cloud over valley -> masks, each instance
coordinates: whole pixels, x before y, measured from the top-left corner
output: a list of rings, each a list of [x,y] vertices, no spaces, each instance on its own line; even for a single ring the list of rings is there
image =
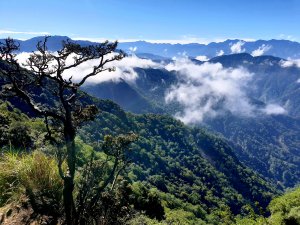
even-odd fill
[[[90,83],[99,83],[107,81],[113,81],[117,82],[121,79],[129,82],[133,82],[137,78],[138,74],[135,72],[134,68],[138,67],[141,68],[160,68],[163,66],[158,63],[151,61],[153,60],[138,58],[135,54],[125,58],[120,61],[115,61],[108,63],[106,67],[114,68],[114,71],[111,72],[107,71],[102,72],[96,76],[89,78],[87,82]],[[94,66],[98,64],[98,60],[94,59],[96,60],[91,60],[80,65],[76,67],[65,71],[63,74],[66,80],[72,77],[73,81],[78,81],[82,78],[84,74],[88,74],[92,71]],[[17,58],[20,63],[24,64],[28,58],[31,53],[24,52],[17,55]],[[67,65],[72,63],[74,59],[72,58],[76,55],[71,55],[66,62]],[[114,55],[110,55],[106,57],[108,58]]]
[[[231,68],[226,68],[219,63],[212,63],[208,61],[201,63],[195,63],[186,56],[183,55],[170,61],[165,62],[153,61],[149,59],[142,59],[133,54],[120,61],[114,61],[107,66],[116,68],[113,72],[105,71],[96,76],[90,78],[88,83],[99,83],[107,81],[119,82],[121,79],[133,84],[139,75],[134,68],[150,68],[166,70],[172,73],[176,78],[176,82],[171,84],[165,91],[164,99],[166,104],[175,103],[179,104],[180,106],[174,116],[187,124],[203,122],[206,118],[213,118],[229,112],[237,116],[250,117],[263,114],[268,115],[286,114],[288,112],[281,106],[274,103],[270,104],[266,103],[265,106],[258,106],[253,104],[249,97],[248,91],[250,87],[249,84],[255,75],[243,67]],[[66,79],[72,77],[73,81],[79,81],[83,74],[89,73],[97,63],[97,60],[92,60],[74,68],[70,69],[63,74]],[[17,57],[20,63],[24,63],[28,57],[30,53],[20,53]],[[196,58],[203,61],[208,60],[206,56],[200,56]],[[71,56],[67,61],[67,64],[73,60]]]
[[[248,82],[253,75],[243,68],[231,69],[224,68],[220,63],[213,64],[207,62],[200,65],[197,65],[186,58],[185,59],[181,59],[167,65],[166,69],[170,71],[177,71],[179,82],[168,90],[165,98],[167,103],[175,101],[179,103],[183,106],[183,110],[177,113],[176,117],[186,123],[191,123],[200,122],[207,117],[213,117],[225,112],[228,111],[235,114],[247,116],[251,116],[255,108],[250,104],[245,92],[246,87]]]

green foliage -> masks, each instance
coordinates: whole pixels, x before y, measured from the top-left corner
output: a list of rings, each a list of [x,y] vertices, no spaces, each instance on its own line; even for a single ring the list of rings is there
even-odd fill
[[[29,133],[29,127],[25,124],[21,122],[13,122],[12,124],[11,122],[9,129],[8,128],[9,137],[9,141],[14,145],[12,146],[19,147],[25,149],[27,148],[25,147],[29,147],[32,145],[32,141],[30,136]]]
[[[271,215],[266,218],[260,215],[255,214],[253,211],[243,216],[240,215],[236,217],[236,224],[239,225],[249,224],[250,225],[300,225],[300,187],[292,191],[289,191],[283,195],[275,198],[271,201],[268,207],[270,211]]]
[[[210,122],[210,126],[212,129],[224,134],[224,136],[232,141],[236,145],[235,149],[235,153],[242,162],[250,168],[258,172],[268,179],[276,181],[281,187],[293,187],[299,183],[300,175],[300,160],[299,156],[300,136],[300,120],[296,118],[292,118],[285,116],[259,117],[257,118],[237,118],[231,115],[220,118],[216,118]]]
[[[165,223],[164,222],[160,222],[154,219],[152,219],[142,214],[140,215],[138,215],[133,218],[125,223],[128,225],[165,225]]]
[[[45,126],[40,118],[33,119],[29,119],[29,117],[22,113],[8,102],[4,103],[0,101],[0,147],[7,147],[5,148],[11,147],[21,149],[23,150],[28,149],[32,149],[38,147],[44,146],[43,139],[45,132]]]
[[[83,216],[87,219],[86,223],[87,224],[94,224],[94,221],[99,221],[95,224],[122,225],[126,223],[132,216],[134,212],[131,202],[131,193],[132,193],[130,185],[125,181],[121,180],[118,184],[114,190],[106,190],[102,192],[99,200],[99,204],[95,205],[88,213],[92,214],[87,218],[86,217],[87,215]],[[85,208],[89,205],[84,205]]]
[[[164,219],[164,213],[165,215],[164,209],[161,204],[161,202],[158,194],[156,190],[152,189],[148,190],[146,186],[139,182],[137,182],[132,185],[133,198],[132,200],[135,209],[142,211],[148,216],[153,219],[161,220]]]
[[[288,192],[282,196],[278,197],[271,201],[269,208],[271,215],[269,219],[270,224],[278,225],[285,224],[289,225],[290,224],[300,224],[300,188],[298,188],[293,191]]]
[[[265,218],[261,217],[254,218],[248,217],[238,217],[236,220],[236,225],[264,225],[268,224]]]
[[[165,224],[174,224],[191,225],[196,225],[207,224],[206,222],[196,217],[192,212],[186,211],[182,209],[178,209],[174,210],[171,210],[166,213],[166,217]]]
[[[91,123],[86,124],[79,132],[80,138],[86,143],[95,143],[99,140],[103,140],[104,136],[109,134],[114,136],[132,131],[140,137],[132,146],[133,150],[128,156],[133,162],[128,175],[133,181],[143,181],[150,188],[155,187],[166,209],[175,210],[182,210],[203,221],[228,224],[233,214],[239,213],[243,205],[250,204],[254,206],[256,200],[262,208],[266,207],[276,190],[265,180],[238,161],[234,154],[230,144],[220,137],[213,135],[205,129],[189,128],[170,117],[150,114],[146,115],[140,115],[124,114],[122,110],[112,103],[102,100],[99,104],[102,113]],[[99,132],[100,128],[105,132]]]
[[[152,219],[142,214],[136,216],[132,219],[127,222],[128,225],[166,225],[170,224],[187,225],[204,225],[208,224],[204,221],[196,217],[193,213],[186,211],[185,212],[182,208],[177,210],[168,210],[166,213],[166,219],[161,221],[155,220],[157,219]]]

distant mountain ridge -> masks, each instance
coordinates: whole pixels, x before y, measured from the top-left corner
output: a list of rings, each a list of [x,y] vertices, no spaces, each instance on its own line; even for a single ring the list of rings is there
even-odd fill
[[[143,41],[133,42],[128,42],[120,43],[119,47],[125,50],[129,50],[129,48],[136,48],[136,53],[143,53],[145,52],[166,57],[172,57],[177,56],[181,54],[185,54],[190,57],[205,56],[209,58],[215,57],[219,55],[226,55],[236,53],[241,53],[258,54],[255,56],[264,55],[270,55],[282,58],[288,58],[295,59],[300,58],[300,43],[287,40],[259,40],[251,42],[236,39],[234,40],[227,40],[223,42],[212,42],[206,45],[204,44],[193,43],[189,44],[165,44],[151,43]],[[233,45],[239,45],[241,47],[234,48],[233,49]]]
[[[133,50],[138,54],[143,53],[152,54],[157,56],[170,58],[181,54],[185,54],[190,57],[204,56],[211,58],[221,55],[225,55],[235,53],[247,53],[257,55],[272,55],[278,57],[287,59],[288,58],[295,59],[300,58],[300,43],[287,40],[274,40],[276,39],[268,40],[246,41],[235,39],[216,43],[217,42],[212,42],[206,45],[197,43],[185,44],[156,43],[152,43],[144,41],[124,42],[119,43],[119,48],[129,52]],[[36,43],[44,39],[43,35],[26,40],[19,40],[21,52],[30,52],[35,50]],[[62,41],[70,38],[66,36],[52,36],[48,42],[48,50],[55,51],[59,49]],[[82,45],[94,44],[97,43],[84,40],[73,40],[73,41]],[[0,42],[4,40],[1,38]]]

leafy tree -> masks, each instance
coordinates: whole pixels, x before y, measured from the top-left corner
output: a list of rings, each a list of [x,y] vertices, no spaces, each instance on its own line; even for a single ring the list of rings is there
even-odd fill
[[[83,96],[78,89],[86,82],[88,78],[95,76],[104,71],[111,71],[115,69],[111,67],[107,67],[107,63],[117,60],[121,60],[125,56],[122,51],[117,50],[117,42],[112,43],[106,42],[96,45],[82,46],[70,41],[63,42],[61,50],[51,54],[47,49],[47,41],[49,37],[45,37],[44,41],[37,43],[37,51],[31,54],[24,68],[18,63],[15,52],[19,50],[19,46],[13,39],[7,38],[4,43],[0,43],[0,57],[1,93],[1,97],[6,98],[14,97],[21,100],[25,103],[34,114],[44,118],[47,131],[46,139],[57,146],[59,150],[57,152],[59,172],[64,184],[63,194],[66,223],[69,225],[77,223],[76,214],[76,210],[73,193],[74,187],[74,180],[76,168],[76,155],[75,138],[78,128],[83,123],[93,119],[98,112],[97,106],[83,103]],[[82,75],[80,80],[76,81],[71,77],[67,78],[63,74],[91,60],[98,63],[88,72]],[[63,169],[63,162],[66,161],[66,170]],[[46,94],[48,101],[44,101]]]
[[[118,216],[122,219],[127,216],[126,210],[121,210],[123,205],[124,207],[128,201],[123,201],[128,197],[127,188],[122,187],[115,191],[117,184],[117,180],[121,171],[125,169],[129,163],[128,152],[130,149],[129,145],[138,137],[132,133],[125,135],[119,135],[115,137],[108,135],[105,136],[103,143],[101,143],[101,148],[103,151],[104,158],[100,157],[93,151],[91,157],[87,157],[90,161],[85,163],[80,174],[81,177],[78,183],[78,194],[76,199],[77,211],[77,216],[81,225],[96,224],[108,224],[118,224],[116,220]],[[105,189],[111,184],[108,190]]]

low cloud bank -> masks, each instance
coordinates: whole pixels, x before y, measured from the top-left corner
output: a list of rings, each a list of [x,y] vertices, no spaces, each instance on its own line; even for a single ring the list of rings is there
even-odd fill
[[[170,71],[177,71],[180,82],[177,84],[172,86],[167,92],[165,98],[166,102],[169,103],[174,101],[180,103],[183,107],[183,111],[176,114],[176,117],[186,123],[192,123],[201,122],[206,117],[213,117],[226,111],[240,115],[251,116],[255,108],[249,103],[244,90],[248,82],[253,75],[243,68],[231,69],[224,68],[220,63],[213,64],[207,62],[201,65],[196,65],[186,58],[177,60],[176,60],[176,61],[167,65],[166,69]]]
[[[162,67],[161,65],[152,61],[153,60],[138,58],[135,54],[130,56],[126,57],[120,61],[114,61],[107,64],[106,67],[112,67],[116,70],[111,72],[105,71],[100,73],[94,77],[90,77],[87,81],[89,83],[99,83],[111,80],[117,82],[121,79],[132,82],[139,76],[133,69],[137,67],[144,68],[158,68]],[[74,68],[68,70],[63,73],[64,78],[68,79],[68,78],[72,77],[73,81],[79,81],[83,75],[91,72],[93,69],[93,67],[100,61],[95,59],[96,60],[91,60],[84,63]],[[24,52],[17,55],[17,60],[18,58],[19,63],[24,64],[28,58],[31,53]],[[75,55],[71,55],[66,61],[67,65],[71,64]],[[114,55],[107,55],[108,58]],[[53,63],[52,66],[56,66]]]
[[[176,102],[182,106],[182,110],[176,113],[175,117],[188,124],[198,123],[201,122],[207,118],[212,118],[223,114],[229,112],[237,116],[249,117],[262,115],[271,115],[286,114],[287,112],[283,107],[277,104],[267,104],[264,107],[253,105],[247,95],[247,91],[249,88],[249,83],[254,75],[244,68],[225,68],[219,63],[212,63],[206,62],[200,65],[195,64],[187,58],[179,59],[165,66],[165,68],[170,71],[176,71],[179,82],[166,91],[165,100],[167,103]]]
[[[148,68],[165,69],[169,71],[175,71],[178,82],[166,90],[165,99],[166,103],[176,102],[180,104],[182,109],[175,114],[175,117],[188,124],[201,122],[207,118],[212,118],[228,112],[238,116],[244,116],[248,117],[260,115],[275,115],[288,113],[283,107],[277,104],[268,104],[263,108],[253,105],[247,95],[249,84],[254,75],[246,69],[242,67],[236,68],[225,68],[219,63],[215,63],[205,62],[200,65],[193,62],[187,57],[183,55],[179,58],[174,58],[174,61],[167,64],[159,63],[153,61],[149,59],[143,59],[139,58],[133,54],[120,61],[111,62],[107,67],[115,67],[115,71],[111,72],[105,71],[89,79],[88,83],[100,83],[106,81],[113,81],[117,82],[122,79],[128,82],[134,82],[138,75],[133,68]],[[92,60],[72,69],[67,71],[62,75],[67,79],[72,76],[73,81],[79,81],[83,74],[89,73],[97,63],[97,60]],[[17,57],[20,63],[25,63],[28,58],[30,53],[20,53]],[[67,60],[67,64],[71,63],[73,59],[71,57]]]
[[[160,68],[161,66],[160,64],[156,63],[151,60],[147,59],[141,59],[134,55],[130,56],[126,57],[120,61],[114,61],[108,64],[107,63],[107,67],[114,67],[115,71],[111,72],[105,71],[93,77],[88,80],[89,83],[99,83],[112,80],[112,81],[117,82],[121,79],[130,82],[134,82],[138,75],[133,68],[139,67],[140,68]],[[80,80],[82,75],[88,73],[92,70],[93,66],[97,64],[98,60],[92,60],[64,73],[64,76],[67,77],[73,76],[74,80]]]
[[[286,60],[281,60],[280,64],[283,68],[295,66],[300,68],[300,59],[295,59],[291,60],[293,59],[290,59]]]

